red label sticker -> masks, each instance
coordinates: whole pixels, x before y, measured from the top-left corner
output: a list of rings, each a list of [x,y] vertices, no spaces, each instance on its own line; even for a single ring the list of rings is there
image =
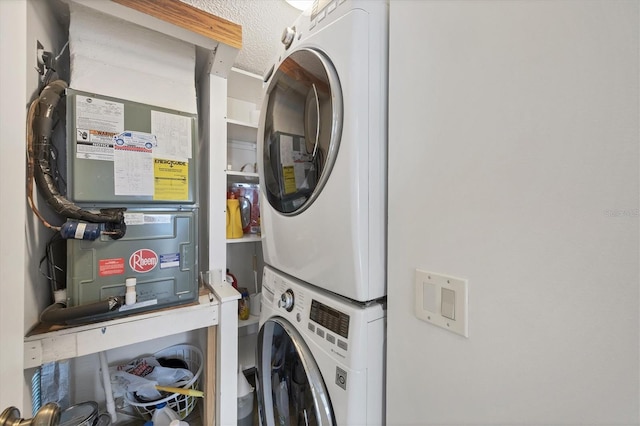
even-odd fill
[[[103,259],[99,260],[99,275],[102,276],[120,275],[125,273],[125,265],[124,258],[113,258],[111,259]]]
[[[148,272],[154,269],[158,262],[158,256],[153,250],[147,249],[140,249],[133,253],[130,257],[129,261],[129,265],[131,269],[137,272],[144,273]]]

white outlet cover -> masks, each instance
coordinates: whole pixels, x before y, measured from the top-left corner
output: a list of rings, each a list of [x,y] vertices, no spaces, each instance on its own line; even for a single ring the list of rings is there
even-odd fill
[[[416,269],[415,280],[415,300],[414,309],[416,317],[421,320],[468,338],[468,281],[465,279],[458,278],[419,269]],[[455,294],[455,304],[454,309],[455,315],[455,319],[451,319],[442,315],[442,289],[453,291]]]

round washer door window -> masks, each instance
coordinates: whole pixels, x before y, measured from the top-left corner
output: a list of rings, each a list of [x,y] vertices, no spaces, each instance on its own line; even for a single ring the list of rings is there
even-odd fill
[[[261,425],[301,425],[336,426],[335,416],[326,386],[317,364],[308,347],[299,333],[285,319],[274,317],[265,322],[258,333],[256,364],[257,373],[256,382]]]
[[[261,164],[260,170],[265,196],[273,208],[285,215],[299,214],[311,205],[321,192],[330,174],[337,155],[342,129],[343,109],[342,94],[337,74],[329,59],[322,52],[312,49],[300,49],[290,54],[280,65],[273,76],[267,90],[263,107],[263,120],[261,124],[259,155]]]

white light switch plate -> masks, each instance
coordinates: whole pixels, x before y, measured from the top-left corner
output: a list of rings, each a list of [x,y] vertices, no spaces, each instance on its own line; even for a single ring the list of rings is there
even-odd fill
[[[468,338],[468,283],[466,279],[457,278],[423,270],[416,269],[415,282],[415,303],[414,308],[416,317],[424,321],[445,329]],[[455,293],[453,310],[455,319],[448,318],[442,314],[442,289],[452,291]],[[451,315],[451,310],[445,302],[446,315]]]

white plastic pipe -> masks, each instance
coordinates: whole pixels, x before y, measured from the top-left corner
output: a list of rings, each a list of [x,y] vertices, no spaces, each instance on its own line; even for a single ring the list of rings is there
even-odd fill
[[[117,420],[117,415],[111,387],[109,371],[105,352],[99,352],[100,366],[102,373],[103,384],[105,392],[106,402],[106,408],[108,413],[110,414],[112,423],[115,424]]]

